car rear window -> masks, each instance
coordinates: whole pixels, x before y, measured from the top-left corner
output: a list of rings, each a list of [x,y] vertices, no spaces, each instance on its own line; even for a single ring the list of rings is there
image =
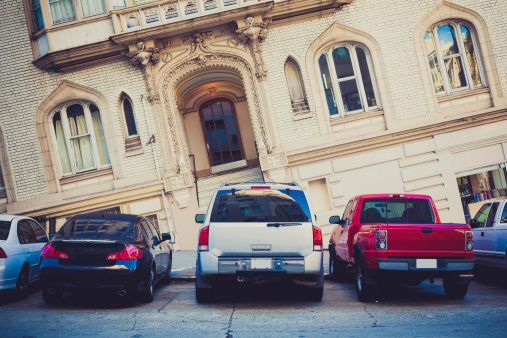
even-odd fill
[[[9,221],[0,221],[0,240],[7,240],[7,238],[8,238],[11,225],[11,222]]]
[[[311,222],[311,216],[308,204],[303,191],[286,189],[286,190],[251,189],[235,190],[219,190],[218,192],[211,213],[211,222]]]
[[[55,237],[55,239],[69,239],[73,238],[86,239],[135,239],[139,237],[139,231],[132,221],[104,219],[78,218],[72,218],[64,224]]]
[[[365,199],[363,202],[360,215],[360,223],[382,223],[415,224],[431,224],[435,223],[430,203],[430,201],[426,199]]]

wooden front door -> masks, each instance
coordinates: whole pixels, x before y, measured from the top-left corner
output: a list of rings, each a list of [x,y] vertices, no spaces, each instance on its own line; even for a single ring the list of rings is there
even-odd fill
[[[243,151],[233,101],[223,98],[221,99],[216,99],[205,102],[200,108],[201,119],[211,166],[215,166],[244,159]]]

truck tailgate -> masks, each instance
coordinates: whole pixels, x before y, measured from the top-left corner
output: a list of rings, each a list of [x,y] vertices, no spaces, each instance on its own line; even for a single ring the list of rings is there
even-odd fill
[[[387,224],[388,234],[388,257],[463,257],[465,253],[465,225],[451,224]]]
[[[313,234],[312,223],[300,223],[299,225],[271,226],[264,222],[220,223],[210,223],[209,236],[209,250],[218,257],[222,256],[238,257],[267,256],[273,257],[278,256],[290,256],[299,257],[304,256],[313,250]]]

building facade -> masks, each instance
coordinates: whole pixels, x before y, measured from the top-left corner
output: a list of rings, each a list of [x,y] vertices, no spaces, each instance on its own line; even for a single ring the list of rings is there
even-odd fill
[[[507,42],[505,38],[507,2],[487,0],[431,0],[383,1],[349,0],[10,0],[0,2],[2,66],[0,120],[1,212],[34,216],[52,233],[74,214],[85,212],[120,212],[147,215],[164,232],[173,233],[178,249],[195,249],[198,228],[193,215],[206,211],[213,190],[223,181],[295,181],[303,186],[311,198],[315,214],[326,235],[332,228],[328,216],[342,214],[350,197],[365,193],[422,193],[432,195],[444,222],[462,222],[481,205],[481,201],[507,195],[506,170],[507,152]]]

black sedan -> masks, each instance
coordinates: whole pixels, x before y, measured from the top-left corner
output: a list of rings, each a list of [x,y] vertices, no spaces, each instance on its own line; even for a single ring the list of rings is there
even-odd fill
[[[40,276],[43,298],[48,304],[59,300],[63,293],[80,289],[107,290],[132,300],[136,299],[142,302],[152,302],[154,293],[154,287],[158,281],[165,284],[170,283],[172,259],[172,248],[169,234],[164,234],[160,237],[157,230],[149,220],[141,216],[122,214],[85,214],[74,216],[65,223],[51,242],[46,245],[41,251]]]

